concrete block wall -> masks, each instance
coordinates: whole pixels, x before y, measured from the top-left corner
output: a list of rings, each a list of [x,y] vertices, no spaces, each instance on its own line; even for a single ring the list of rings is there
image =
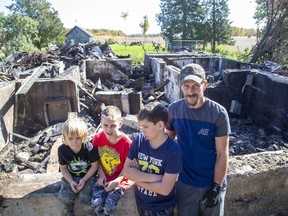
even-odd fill
[[[103,59],[98,59],[100,60],[96,60],[86,61],[86,78],[92,80],[96,84],[99,79],[100,78],[102,82],[107,80],[116,81],[119,83],[123,84],[128,80],[128,76],[131,72],[132,59],[113,59],[109,60]]]
[[[172,60],[172,57],[164,55],[161,60],[158,53],[156,56],[158,60],[153,59],[154,55],[146,56],[146,62],[151,65],[151,73],[156,74],[156,77],[164,77],[164,80],[168,79],[169,83],[164,88],[166,98],[170,103],[180,98],[181,96],[179,79],[180,65],[193,62],[200,64],[207,70],[214,70],[212,66],[215,61],[219,62],[215,65],[221,66],[223,74],[222,77],[223,82],[218,83],[206,89],[205,95],[221,104],[228,110],[229,112],[232,100],[235,100],[243,105],[241,116],[244,117],[249,116],[258,123],[268,129],[270,129],[274,132],[283,133],[288,137],[288,100],[285,100],[288,89],[288,81],[285,77],[281,77],[270,72],[261,71],[257,69],[246,69],[252,66],[247,63],[242,63],[235,61],[223,59],[210,58],[200,58],[186,56],[182,57],[178,60]],[[247,75],[253,75],[253,81],[251,85],[245,85],[247,77]],[[172,65],[165,65],[162,60],[166,58],[170,58],[169,62],[174,64]],[[228,69],[230,63],[232,69]],[[233,69],[233,67],[240,67],[237,69]],[[173,65],[178,65],[177,67]]]
[[[13,131],[14,112],[15,92],[14,94],[15,88],[15,84],[14,80],[9,82],[1,82],[0,85],[1,96],[0,105],[0,150],[9,140],[9,134],[14,132]]]
[[[77,112],[80,110],[79,105],[79,98],[78,89],[75,82],[69,79],[38,79],[32,86],[26,94],[19,94],[15,99],[15,122],[14,127],[19,128],[23,127],[33,132],[37,132],[49,126],[47,123],[45,109],[45,103],[50,100],[54,99],[57,100],[60,98],[66,98],[70,103],[71,108],[70,112]],[[20,83],[17,84],[20,86]],[[67,114],[68,117],[68,111]]]
[[[227,99],[235,100],[243,104],[241,116],[248,116],[267,129],[280,134],[284,134],[288,138],[288,100],[286,100],[288,89],[288,82],[287,78],[279,76],[270,72],[268,72],[252,69],[254,70],[225,70],[223,82],[227,93]],[[251,84],[245,85],[248,74],[252,76],[253,80]],[[221,97],[214,94],[216,101],[220,100]],[[214,89],[209,89],[210,94]],[[230,102],[226,101],[226,106]],[[224,95],[223,90],[221,95]]]
[[[179,89],[180,83],[179,77],[180,71],[180,69],[176,67],[172,66],[166,66],[164,71],[163,71],[165,79],[168,79],[169,81],[164,87],[164,88],[165,95],[167,99],[171,104],[174,100],[175,101],[180,98],[180,87]]]
[[[288,190],[288,151],[277,151],[275,152],[265,152],[261,153],[230,157],[229,159],[228,184],[226,198],[226,206],[225,208],[226,216],[236,216],[240,215],[251,216],[271,216],[284,211],[288,212],[287,198]]]
[[[127,114],[138,114],[142,104],[142,96],[141,92],[126,92],[120,91],[116,92],[112,91],[99,91],[94,94],[95,98],[106,105],[112,105],[116,106],[123,112]]]
[[[270,216],[276,213],[284,210],[288,210],[287,202],[288,186],[288,164],[287,151],[279,151],[275,152],[268,152],[248,155],[229,157],[228,184],[225,204],[225,216]],[[10,181],[1,188],[2,201],[0,208],[1,216],[27,215],[32,216],[40,215],[47,216],[61,216],[61,207],[60,202],[57,198],[57,193],[60,188],[61,173],[51,174],[9,174],[7,178]],[[116,216],[133,216],[138,215],[135,202],[133,187],[130,187],[125,193],[123,197],[118,204]],[[76,215],[81,215],[81,210],[76,205]]]
[[[247,115],[252,116],[255,121],[261,124],[267,126],[265,127],[274,132],[284,134],[288,139],[288,102],[287,98],[288,86],[288,79],[276,75],[269,72],[257,71],[256,70],[251,72],[254,78],[252,85],[248,86],[245,91],[246,95],[244,105],[247,111]]]
[[[152,73],[155,75],[159,69],[155,64],[155,59],[158,59],[158,62],[163,61],[168,65],[174,66],[180,69],[182,67],[187,64],[191,63],[195,63],[199,64],[203,67],[207,74],[212,75],[218,79],[223,76],[226,69],[246,69],[257,68],[257,65],[246,62],[237,61],[225,58],[220,57],[215,55],[208,54],[202,53],[204,54],[195,54],[191,53],[187,54],[176,54],[170,53],[172,54],[145,54],[144,65],[144,71]]]

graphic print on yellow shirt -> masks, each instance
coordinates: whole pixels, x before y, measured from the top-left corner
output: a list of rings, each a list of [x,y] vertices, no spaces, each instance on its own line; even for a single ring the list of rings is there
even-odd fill
[[[118,152],[114,149],[107,146],[103,146],[98,148],[99,153],[102,166],[106,173],[111,176],[112,175],[114,174],[115,170],[117,170],[117,166],[119,165],[121,161],[120,160],[120,156]]]

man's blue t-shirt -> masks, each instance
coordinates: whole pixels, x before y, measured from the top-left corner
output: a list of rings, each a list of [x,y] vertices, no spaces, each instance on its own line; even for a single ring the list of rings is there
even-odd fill
[[[202,107],[195,109],[190,108],[186,103],[184,98],[169,105],[168,109],[169,113],[169,119],[166,128],[171,131],[175,131],[177,136],[177,143],[181,146],[182,150],[183,167],[182,171],[179,175],[179,180],[183,183],[197,187],[210,187],[214,179],[214,168],[216,160],[216,154],[215,137],[228,136],[231,132],[228,113],[223,106],[207,98]]]

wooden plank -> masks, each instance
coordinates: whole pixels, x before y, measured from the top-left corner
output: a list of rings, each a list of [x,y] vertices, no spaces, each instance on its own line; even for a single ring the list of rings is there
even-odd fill
[[[24,81],[22,82],[21,86],[16,93],[16,95],[22,94],[26,94],[32,86],[37,80],[40,76],[47,68],[46,66],[41,66],[39,67],[38,67],[32,70],[34,70],[34,71],[31,76],[26,77]]]

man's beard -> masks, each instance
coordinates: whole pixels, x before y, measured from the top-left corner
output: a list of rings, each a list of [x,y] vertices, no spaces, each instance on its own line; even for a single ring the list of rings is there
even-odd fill
[[[197,94],[193,94],[191,95],[187,95],[186,98],[187,105],[192,108],[196,106],[197,106],[197,105],[199,102],[199,95]],[[191,102],[191,98],[193,101],[194,102]]]

